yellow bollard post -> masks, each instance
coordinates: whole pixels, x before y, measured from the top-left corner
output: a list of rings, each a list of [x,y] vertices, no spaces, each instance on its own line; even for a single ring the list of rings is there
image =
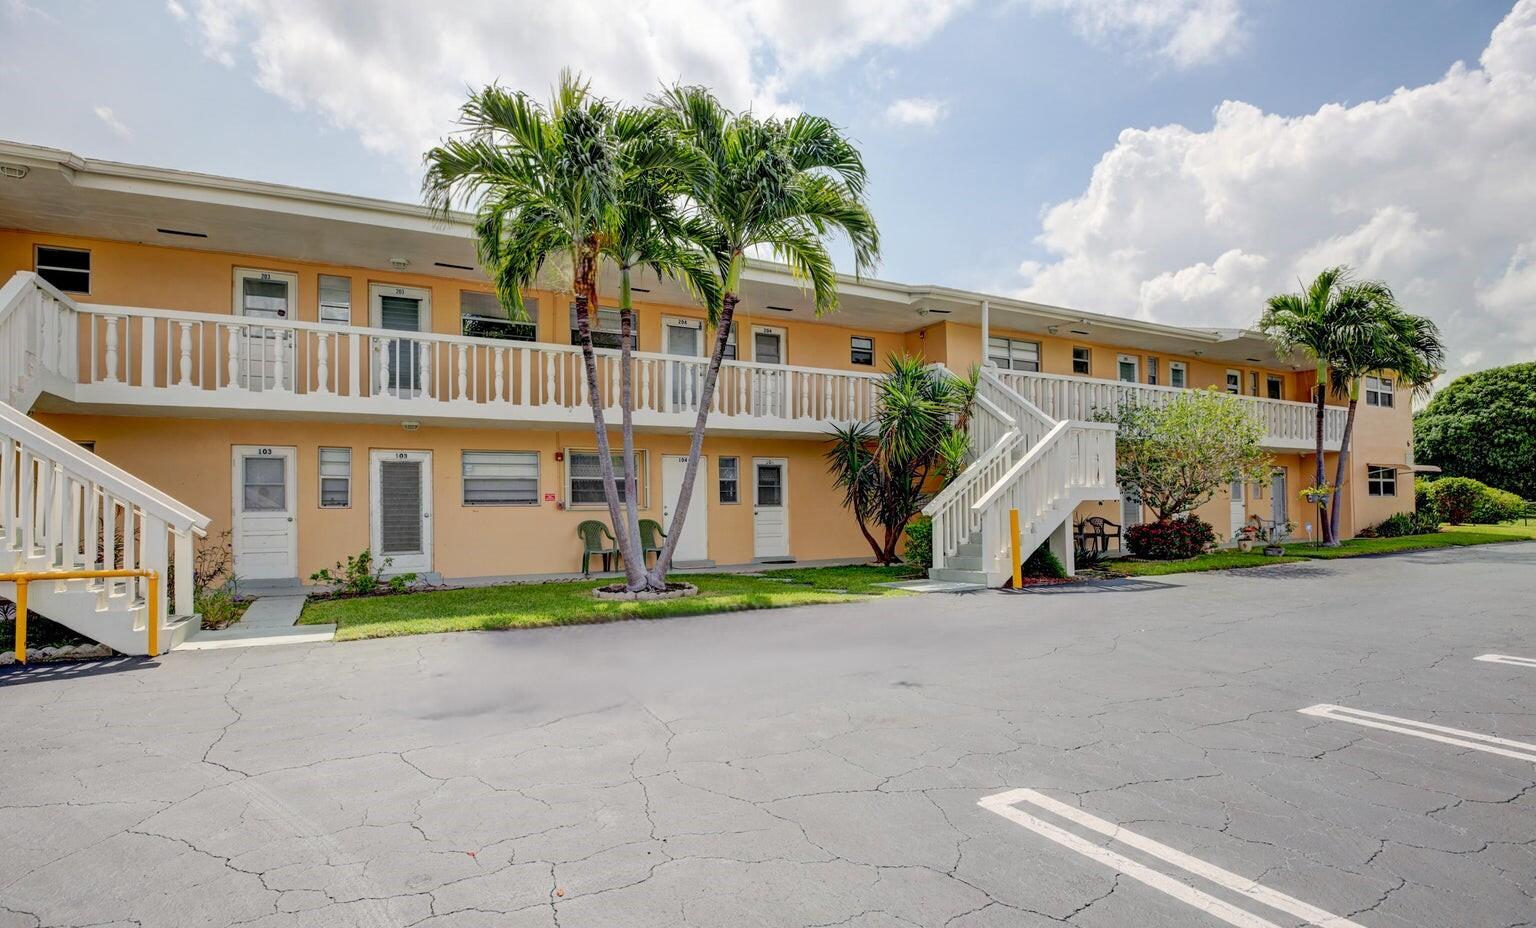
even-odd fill
[[[1010,543],[1012,570],[1012,583],[1015,590],[1022,588],[1022,564],[1020,546],[1019,512],[1016,507],[1009,510],[1010,534]]]
[[[19,577],[16,581],[15,624],[15,654],[17,662],[25,664],[27,659],[26,648],[28,597],[28,580]]]
[[[160,580],[158,573],[151,571],[148,576],[148,595],[147,648],[149,657],[158,656]]]

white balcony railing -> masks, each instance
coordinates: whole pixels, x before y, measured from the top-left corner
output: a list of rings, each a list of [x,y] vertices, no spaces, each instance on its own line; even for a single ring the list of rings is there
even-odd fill
[[[585,365],[579,347],[289,321],[249,321],[230,316],[58,301],[43,309],[61,316],[53,324],[78,338],[74,399],[79,402],[354,413],[427,418],[496,418],[537,421],[591,421]],[[710,410],[715,427],[824,433],[828,423],[871,418],[875,412],[877,374],[729,361],[722,366]],[[690,427],[698,411],[708,360],[635,351],[632,374],[633,408],[639,425]],[[598,350],[596,375],[607,408],[617,411],[621,363],[618,351]]]
[[[1099,412],[1113,416],[1125,405],[1159,405],[1184,392],[1181,388],[1148,385],[1108,380],[1019,371],[995,371],[1003,381],[1054,419],[1093,420]],[[1304,450],[1315,447],[1316,408],[1313,404],[1240,396],[1240,400],[1249,404],[1265,428],[1265,445],[1274,448]],[[1330,406],[1324,409],[1324,442],[1326,450],[1338,450],[1343,436],[1346,413],[1345,408]]]

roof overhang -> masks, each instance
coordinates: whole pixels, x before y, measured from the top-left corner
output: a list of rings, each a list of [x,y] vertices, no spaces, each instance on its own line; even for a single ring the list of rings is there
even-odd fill
[[[402,259],[410,272],[484,282],[477,265],[469,214],[439,216],[420,205],[170,169],[85,158],[67,151],[0,140],[0,228],[291,259],[392,272]],[[988,304],[992,329],[1090,339],[1095,343],[1220,360],[1285,366],[1263,337],[1251,331],[1173,326],[935,285],[915,285],[840,274],[837,324],[876,331],[907,332],[944,321],[979,327],[984,302]],[[740,312],[757,322],[814,318],[814,305],[801,283],[784,265],[753,259],[745,272]],[[641,300],[687,304],[693,301],[678,283],[641,274],[636,281]],[[617,291],[616,274],[608,273],[602,282],[605,293]],[[558,271],[550,271],[549,286],[561,289]]]

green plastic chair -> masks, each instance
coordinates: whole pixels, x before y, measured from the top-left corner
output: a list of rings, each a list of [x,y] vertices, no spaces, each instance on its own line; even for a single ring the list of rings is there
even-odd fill
[[[654,553],[659,557],[665,537],[659,522],[649,519],[643,519],[638,521],[643,561],[649,554]]]
[[[590,576],[590,557],[594,554],[601,555],[604,572],[610,571],[612,559],[620,554],[613,536],[604,523],[594,520],[586,520],[577,525],[577,533],[583,544],[582,563],[582,576]]]

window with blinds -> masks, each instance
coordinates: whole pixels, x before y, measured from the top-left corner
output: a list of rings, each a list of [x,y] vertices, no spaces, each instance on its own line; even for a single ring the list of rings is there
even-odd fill
[[[320,508],[349,508],[351,503],[352,452],[350,448],[319,448],[319,459]]]
[[[462,456],[462,498],[464,506],[531,506],[539,503],[538,456],[535,452],[488,451],[463,451]]]
[[[351,278],[332,275],[318,275],[319,303],[319,322],[328,324],[351,325]]]
[[[620,349],[621,323],[619,310],[600,308],[595,316],[589,316],[593,346],[598,348]],[[577,304],[572,303],[570,307],[570,319],[571,345],[581,345],[578,324]],[[635,332],[631,348],[638,351],[638,332]]]
[[[595,451],[568,451],[566,456],[567,494],[568,505],[572,507],[597,507],[607,505],[599,464],[600,458]],[[647,507],[646,452],[637,450],[635,454],[636,466],[636,479],[639,490],[639,505],[642,509]],[[612,458],[619,499],[625,500],[622,454],[613,454]]]

